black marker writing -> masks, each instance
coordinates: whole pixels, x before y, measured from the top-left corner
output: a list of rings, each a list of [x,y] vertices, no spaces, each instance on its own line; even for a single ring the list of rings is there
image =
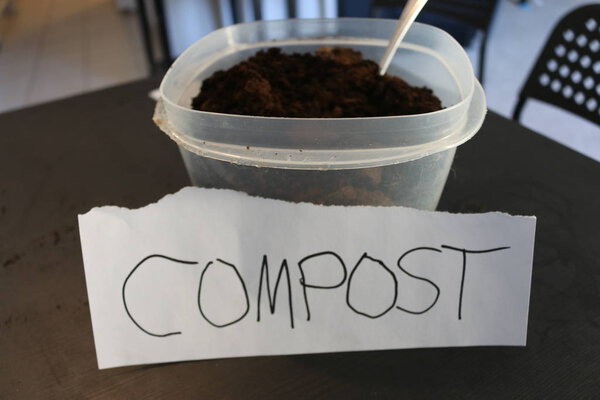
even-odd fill
[[[246,287],[244,281],[238,271],[235,265],[226,262],[220,259],[216,259],[218,264],[233,269],[242,286],[246,304],[246,308],[240,317],[229,322],[222,324],[218,324],[210,320],[205,314],[203,310],[201,299],[201,295],[204,278],[205,274],[213,265],[217,265],[212,262],[212,261],[207,264],[202,273],[200,279],[197,298],[198,306],[200,312],[203,318],[213,326],[219,328],[221,328],[232,325],[238,322],[244,318],[249,311],[250,306],[249,299]]]
[[[462,271],[460,289],[459,300],[458,315],[458,319],[461,320],[462,318],[462,303],[464,287],[466,271],[467,261],[467,254],[480,254],[493,252],[508,249],[511,247],[501,247],[483,250],[469,250],[462,248],[458,248],[446,245],[443,245],[440,247],[452,250],[462,252]]]
[[[437,304],[441,295],[440,287],[433,281],[409,272],[406,266],[409,255],[420,252],[431,252],[444,253],[440,249],[432,247],[416,247],[405,252],[397,259],[397,268],[404,274],[411,278],[425,283],[435,290],[435,296],[432,301],[421,309],[411,310],[397,304],[399,287],[396,270],[392,271],[379,259],[369,256],[365,251],[350,272],[349,275],[343,259],[333,251],[325,251],[311,254],[299,260],[297,264],[300,277],[300,283],[306,309],[307,321],[311,321],[311,312],[308,297],[308,289],[335,289],[347,284],[345,296],[346,305],[353,313],[372,319],[380,318],[394,308],[413,315],[425,314]],[[243,278],[235,265],[217,258],[206,264],[200,275],[196,296],[197,307],[203,319],[213,327],[222,328],[233,325],[245,318],[250,310],[249,294]],[[261,322],[261,300],[266,287],[268,305],[271,315],[275,314],[280,286],[287,285],[287,296],[291,328],[295,329],[291,275],[287,259],[283,257],[273,288],[271,282],[268,261],[268,255],[264,253],[260,269],[257,298],[257,322]],[[127,301],[127,285],[134,274],[150,259],[159,259],[174,263],[190,265],[198,265],[197,261],[185,261],[154,253],[144,258],[133,267],[124,280],[121,292],[124,308],[128,317],[138,329],[148,335],[161,338],[181,334],[181,330],[163,333],[152,332],[142,326],[133,316]],[[468,254],[483,254],[509,249],[508,246],[478,250],[442,245],[441,248],[459,252],[462,256],[462,263],[458,303],[458,320],[462,320],[462,313],[466,279]],[[229,284],[225,287],[220,284],[220,274],[208,274],[215,268],[220,268],[240,282],[242,288],[233,290]],[[227,306],[223,300],[240,300],[238,304],[246,304],[239,310],[232,311],[233,315],[224,317],[224,322],[219,311]],[[370,293],[377,293],[376,298],[359,297],[364,292],[362,284],[375,286],[366,288],[367,297]],[[360,268],[376,268],[373,272],[357,272]],[[205,311],[214,306],[214,314]],[[378,276],[372,279],[367,276],[372,273]],[[379,270],[383,271],[383,278],[379,278]],[[215,301],[210,301],[213,297],[212,293],[216,293]],[[367,280],[359,282],[365,275]],[[189,301],[194,301],[193,294]],[[234,296],[225,298],[220,296]]]
[[[347,271],[344,263],[340,256],[333,252],[329,251],[326,251],[313,254],[305,257],[298,262],[298,265],[301,276],[300,281],[301,287],[302,285],[304,299],[307,313],[307,321],[309,321],[311,316],[308,301],[306,288],[323,289],[332,289],[337,288],[343,285],[346,279],[347,275]],[[307,283],[302,265],[309,260],[319,257],[323,257],[324,256],[332,256],[338,260],[342,268],[343,274],[341,281],[337,284],[329,286],[323,286],[311,284]]]
[[[381,317],[394,307],[397,299],[398,293],[398,283],[396,278],[392,271],[388,269],[382,261],[371,257],[365,252],[351,271],[348,281],[346,296],[346,302],[349,308],[350,308],[355,312],[366,317],[374,319]],[[394,286],[394,290],[393,291],[394,295],[390,305],[385,310],[378,314],[372,315],[364,311],[359,311],[356,307],[351,304],[350,299],[351,288],[352,284],[352,280],[357,269],[364,261],[369,261],[375,265],[377,265],[387,272],[391,278]],[[373,288],[374,290],[378,290],[380,288]]]
[[[294,329],[294,323],[292,299],[292,292],[288,265],[286,258],[282,261],[276,281],[273,295],[271,294],[268,264],[267,255],[264,254],[262,263],[259,281],[257,304],[257,321],[260,321],[260,306],[262,289],[263,277],[264,276],[266,280],[267,293],[268,297],[269,307],[271,314],[275,313],[276,302],[279,285],[283,273],[285,270],[288,292],[288,297],[290,317],[291,328]]]
[[[396,308],[405,312],[416,315],[423,314],[430,310],[437,302],[439,298],[440,294],[440,290],[438,286],[433,282],[427,279],[410,273],[402,266],[402,262],[405,257],[414,252],[426,250],[427,251],[435,251],[441,253],[440,249],[429,247],[419,247],[410,250],[406,252],[398,259],[397,264],[398,267],[402,272],[411,277],[418,280],[429,283],[436,291],[436,295],[434,301],[426,308],[420,311],[412,311],[402,307],[396,305]]]
[[[154,258],[160,258],[168,260],[174,262],[183,264],[194,265],[199,263],[192,261],[185,261],[172,258],[164,255],[155,254],[146,257],[139,262],[129,273],[124,281],[122,288],[122,298],[126,313],[133,323],[141,330],[145,333],[152,336],[159,337],[167,337],[173,335],[180,335],[182,331],[170,332],[163,334],[152,333],[144,328],[134,319],[129,310],[127,303],[125,294],[128,281],[137,269],[148,260]]]

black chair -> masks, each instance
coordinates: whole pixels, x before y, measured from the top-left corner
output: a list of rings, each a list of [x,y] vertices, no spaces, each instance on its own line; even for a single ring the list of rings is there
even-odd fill
[[[147,60],[152,74],[165,72],[173,61],[167,33],[164,5],[162,0],[136,0],[136,5],[138,13]],[[154,13],[158,39],[157,49],[153,44],[150,22],[149,11]],[[148,10],[147,6],[151,6],[152,10]]]
[[[498,1],[499,0],[430,0],[425,6],[423,10],[425,12],[446,16],[481,31],[483,35],[479,49],[478,78],[483,85],[485,64],[485,55],[489,30]],[[377,9],[395,7],[403,7],[407,0],[373,0],[371,4],[371,14],[374,15]]]
[[[528,98],[536,99],[556,106],[571,112],[596,124],[600,124],[600,49],[600,4],[591,4],[575,9],[560,20],[553,30],[519,94],[519,99],[513,113],[513,119],[519,121],[524,104]]]

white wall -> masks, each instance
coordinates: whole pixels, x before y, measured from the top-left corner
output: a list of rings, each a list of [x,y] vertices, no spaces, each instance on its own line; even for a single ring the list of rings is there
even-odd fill
[[[220,1],[202,0],[171,0],[164,1],[166,25],[167,32],[171,49],[171,56],[175,57],[182,52],[193,43],[208,33],[218,28],[221,24],[221,19],[219,9],[220,5]]]
[[[220,27],[233,23],[230,4],[228,0],[169,0],[164,2],[167,30],[171,48],[171,56],[175,57],[193,43],[203,36]],[[296,0],[296,14],[298,18],[313,18],[326,17],[331,18],[337,16],[337,0]],[[265,20],[283,19],[288,17],[287,0],[261,0],[261,11]],[[237,0],[237,9],[242,21],[254,21],[254,14],[251,0]]]

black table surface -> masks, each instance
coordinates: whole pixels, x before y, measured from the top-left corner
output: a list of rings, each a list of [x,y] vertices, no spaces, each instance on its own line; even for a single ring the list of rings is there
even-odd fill
[[[190,184],[175,144],[159,131],[150,120],[154,104],[146,95],[159,81],[144,81],[0,115],[0,399],[40,399],[333,398],[587,398],[600,396],[600,203],[600,165],[490,111],[480,132],[466,144],[459,147],[439,209],[457,212],[501,211],[538,217],[529,318],[527,347],[484,347],[405,350],[211,360],[97,370],[76,217],[97,205],[143,206]]]

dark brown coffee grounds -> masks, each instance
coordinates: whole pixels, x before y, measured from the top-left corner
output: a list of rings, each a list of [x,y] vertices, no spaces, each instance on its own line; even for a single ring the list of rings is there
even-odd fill
[[[401,78],[388,75],[380,76],[376,62],[363,59],[361,53],[348,48],[332,47],[323,47],[314,54],[286,54],[276,47],[261,52],[227,70],[217,72],[203,82],[200,92],[192,101],[192,108],[197,110],[233,114],[278,117],[303,117],[322,118],[367,117],[417,114],[441,110],[441,102],[430,89],[410,86]]]

